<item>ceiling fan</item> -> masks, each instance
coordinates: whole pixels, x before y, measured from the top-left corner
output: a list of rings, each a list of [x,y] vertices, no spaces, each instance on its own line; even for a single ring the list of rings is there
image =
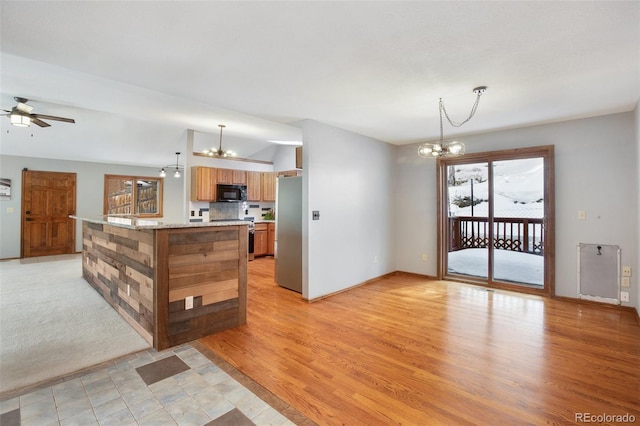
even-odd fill
[[[12,124],[21,127],[28,127],[32,123],[33,123],[41,127],[50,127],[51,125],[41,120],[52,120],[70,123],[75,123],[74,119],[41,114],[32,114],[33,106],[27,105],[28,99],[20,97],[13,97],[17,103],[17,105],[13,107],[11,111],[3,110],[8,114],[2,114],[9,117]]]

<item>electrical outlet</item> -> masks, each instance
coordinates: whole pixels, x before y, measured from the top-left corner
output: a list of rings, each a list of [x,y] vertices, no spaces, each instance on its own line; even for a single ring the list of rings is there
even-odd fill
[[[620,300],[623,302],[629,302],[629,293],[627,292],[621,292],[620,295]]]
[[[630,277],[622,277],[621,282],[621,286],[624,287],[630,287]]]
[[[193,301],[194,297],[192,296],[187,296],[185,299],[185,310],[193,309]]]
[[[632,273],[632,269],[631,266],[623,266],[622,275],[624,277],[630,277]]]
[[[578,220],[586,220],[586,212],[582,210],[579,210],[578,213]]]
[[[426,262],[428,258],[427,254],[422,254],[421,258],[423,262]]]
[[[15,211],[13,207],[9,207],[6,209],[7,213],[14,213],[14,211]]]

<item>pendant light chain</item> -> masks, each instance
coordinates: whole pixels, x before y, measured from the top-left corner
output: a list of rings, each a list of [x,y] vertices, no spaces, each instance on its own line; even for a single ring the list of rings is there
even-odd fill
[[[428,158],[449,157],[454,156],[463,155],[465,151],[465,147],[464,143],[457,141],[444,142],[443,119],[443,112],[451,126],[456,127],[460,127],[469,121],[475,114],[477,110],[481,96],[486,90],[487,86],[480,86],[473,89],[473,91],[477,96],[469,115],[465,120],[459,123],[452,120],[449,116],[444,105],[442,98],[439,99],[440,138],[438,142],[425,142],[418,147],[418,153],[420,157]]]
[[[484,93],[484,89],[478,88],[474,90],[477,94],[476,100],[467,119],[459,123],[453,121],[449,116],[443,102],[441,97],[440,100],[440,105],[441,115],[443,111],[447,119],[451,126],[456,127],[460,127],[466,123],[475,115],[482,93]],[[442,134],[442,118],[441,120],[441,136]]]

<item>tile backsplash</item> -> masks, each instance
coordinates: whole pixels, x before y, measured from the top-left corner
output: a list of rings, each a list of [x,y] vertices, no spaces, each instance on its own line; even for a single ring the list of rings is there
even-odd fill
[[[219,202],[214,202],[209,204],[209,220],[221,220],[238,219],[243,217],[244,213],[243,206],[244,208],[245,203],[231,203],[226,202],[217,203]]]
[[[275,202],[257,202],[235,203],[219,203],[189,202],[189,221],[194,222],[207,222],[211,220],[238,219],[252,218],[258,221],[264,219],[264,215],[270,210],[275,211]]]
[[[272,209],[275,211],[275,202],[249,202],[247,212],[243,217],[247,216],[248,217],[253,217],[255,221],[264,220],[264,215],[268,210]]]

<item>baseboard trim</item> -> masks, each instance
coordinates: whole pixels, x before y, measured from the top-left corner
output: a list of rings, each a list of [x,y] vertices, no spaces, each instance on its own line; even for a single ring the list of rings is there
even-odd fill
[[[429,275],[396,270],[348,287],[334,292],[311,299],[302,298],[309,303],[314,303],[353,289],[390,277],[396,275],[400,275],[414,277],[429,280],[438,280],[437,277]],[[573,303],[584,304],[592,306],[597,306],[610,309],[625,311],[633,313],[639,325],[640,325],[640,312],[637,308],[628,306],[616,305],[583,299],[553,295],[548,298]],[[465,284],[469,284],[474,285],[474,283],[467,283],[463,281],[459,281]],[[531,295],[525,292],[521,294]],[[547,297],[543,295],[538,296]]]
[[[372,283],[396,274],[397,270],[389,273],[376,277],[369,279],[365,281],[331,293],[317,297],[312,299],[302,298],[309,303],[313,303],[336,295],[356,288],[364,285]]]
[[[397,275],[411,276],[412,277],[421,278],[431,280],[438,280],[438,278],[434,276],[423,274],[416,273],[403,271],[395,271],[394,274]]]
[[[575,298],[564,296],[552,296],[551,298],[556,300],[573,303],[589,305],[590,306],[596,306],[605,308],[630,312],[635,313],[636,318],[640,321],[640,317],[638,317],[638,312],[635,307],[618,305],[609,303],[605,303],[586,299]]]

